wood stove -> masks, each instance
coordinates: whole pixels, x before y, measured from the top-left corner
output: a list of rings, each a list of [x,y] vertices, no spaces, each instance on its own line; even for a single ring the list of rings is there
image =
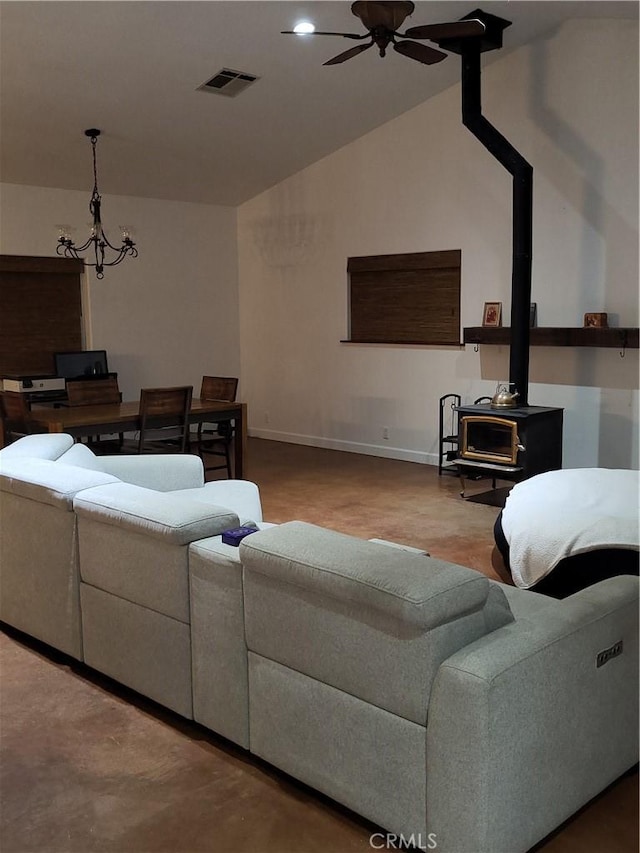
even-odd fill
[[[483,116],[481,98],[481,52],[502,47],[502,32],[510,25],[509,21],[486,13],[479,9],[471,14],[486,23],[485,36],[481,39],[461,39],[456,42],[439,42],[440,46],[460,54],[462,62],[462,122],[512,176],[512,203],[513,221],[512,244],[511,331],[509,373],[509,389],[518,394],[519,406],[512,408],[493,408],[490,403],[456,407],[459,418],[458,455],[453,461],[461,476],[489,476],[498,478],[516,481],[562,467],[562,409],[532,406],[528,402],[529,380],[530,311],[532,268],[533,168],[505,137]]]
[[[502,479],[519,481],[550,470],[556,470],[562,468],[562,453],[563,409],[523,405],[508,409],[496,409],[488,403],[456,407],[459,418],[458,455],[452,462],[465,474],[484,474]]]

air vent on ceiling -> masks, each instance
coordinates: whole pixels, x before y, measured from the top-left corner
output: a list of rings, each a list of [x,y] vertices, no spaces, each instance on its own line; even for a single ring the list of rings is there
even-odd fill
[[[197,89],[210,92],[230,97],[234,97],[253,83],[259,78],[254,75],[225,68],[224,68]]]

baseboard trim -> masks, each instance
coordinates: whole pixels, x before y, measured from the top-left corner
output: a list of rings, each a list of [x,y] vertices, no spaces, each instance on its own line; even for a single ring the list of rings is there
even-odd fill
[[[248,436],[269,440],[315,447],[374,456],[437,466],[438,459],[436,454],[410,450],[402,448],[348,441],[317,436],[306,435],[263,429],[248,428]]]

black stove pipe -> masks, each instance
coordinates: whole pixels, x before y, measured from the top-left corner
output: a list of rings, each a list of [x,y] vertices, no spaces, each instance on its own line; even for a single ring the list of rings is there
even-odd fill
[[[532,261],[532,228],[533,168],[491,124],[481,113],[481,77],[480,46],[470,43],[461,48],[462,64],[462,122],[510,173],[513,177],[512,293],[509,380],[518,392],[518,406],[528,406],[528,390]]]

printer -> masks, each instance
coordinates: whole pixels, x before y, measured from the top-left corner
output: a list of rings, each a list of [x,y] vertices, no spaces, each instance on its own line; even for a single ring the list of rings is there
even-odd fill
[[[2,390],[23,393],[50,392],[65,391],[65,379],[60,377],[47,375],[38,375],[36,376],[13,376],[3,377],[2,382]]]

